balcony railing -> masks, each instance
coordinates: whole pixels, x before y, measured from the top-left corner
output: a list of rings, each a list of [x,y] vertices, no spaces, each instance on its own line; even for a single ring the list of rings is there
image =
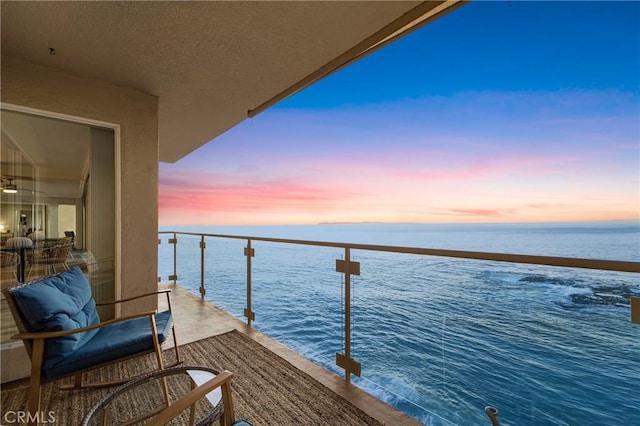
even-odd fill
[[[357,379],[368,391],[431,424],[450,424],[443,414],[453,409],[445,402],[453,397],[449,393],[469,392],[467,400],[483,403],[501,400],[500,412],[526,411],[523,419],[556,419],[563,415],[545,413],[544,401],[534,385],[529,395],[507,395],[496,376],[509,375],[511,381],[542,380],[534,375],[563,376],[572,362],[576,363],[574,375],[600,366],[596,360],[590,367],[572,345],[575,340],[595,359],[618,344],[620,353],[611,360],[619,368],[640,367],[637,359],[640,327],[616,331],[617,324],[630,323],[626,310],[632,304],[632,316],[638,317],[639,300],[633,292],[610,291],[613,287],[630,290],[637,281],[640,262],[465,251],[184,232],[160,232],[160,276],[192,290],[266,333],[331,369],[326,347],[340,343],[335,353],[335,365],[344,371],[345,381],[352,382],[352,375],[361,377],[364,367],[354,354],[359,354],[374,366],[370,379]],[[413,373],[429,378],[444,402],[435,410],[417,408],[411,400],[412,389],[396,374],[410,366]],[[601,312],[575,314],[584,305],[588,310],[605,306],[614,309],[615,324],[601,324],[596,335],[580,328],[584,322],[608,320]],[[582,378],[569,384],[557,379],[540,388],[556,387],[549,392],[579,397]],[[585,383],[585,388],[619,386],[618,394],[632,399],[633,389],[614,377],[615,382]],[[549,307],[539,300],[545,291],[572,293]],[[482,275],[495,289],[477,289],[471,284],[472,278]],[[421,336],[423,347],[407,352],[401,348],[417,345],[409,336]],[[586,280],[599,283],[591,294],[579,285]],[[402,391],[400,397],[379,384],[381,380]],[[623,401],[619,415],[627,416],[624,406],[633,406],[634,401]],[[573,412],[565,414],[566,423],[576,422]],[[532,300],[522,299],[522,290],[531,291]],[[609,333],[616,333],[621,340],[611,343]],[[481,395],[489,385],[495,388],[489,396]],[[519,369],[530,371],[533,377],[518,374]],[[501,296],[517,288],[518,294]],[[453,374],[451,370],[462,370],[464,374]],[[458,406],[459,411],[473,407]],[[508,312],[515,309],[517,317]],[[366,269],[366,279],[360,275]]]

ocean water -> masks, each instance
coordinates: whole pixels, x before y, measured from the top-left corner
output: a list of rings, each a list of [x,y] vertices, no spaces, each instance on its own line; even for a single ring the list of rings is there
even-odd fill
[[[362,364],[362,378],[353,377],[354,383],[428,425],[491,425],[483,407],[496,406],[502,425],[640,425],[640,326],[630,323],[629,297],[640,294],[640,274],[621,273],[354,250],[351,259],[360,262],[361,275],[352,277],[352,357]],[[640,224],[633,222],[606,223],[459,225],[403,224],[333,224],[304,226],[171,228],[180,231],[384,245],[640,261]],[[254,326],[331,371],[343,374],[335,365],[335,353],[344,353],[344,291],[342,274],[335,272],[335,261],[344,257],[343,249],[253,241],[252,267]],[[246,302],[246,240],[206,238],[205,265],[206,299],[241,319]],[[197,294],[200,283],[200,237],[178,236],[178,283]],[[173,251],[164,234],[159,249],[159,275],[165,280],[173,271]]]

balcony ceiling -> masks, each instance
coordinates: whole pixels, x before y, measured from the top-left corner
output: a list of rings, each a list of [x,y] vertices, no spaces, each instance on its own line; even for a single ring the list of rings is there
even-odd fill
[[[2,1],[1,6],[2,54],[62,70],[73,75],[99,79],[138,90],[159,97],[159,137],[161,161],[174,162],[246,119],[248,112],[310,75],[331,64],[334,60],[392,23],[411,13],[414,8],[431,9],[435,17],[455,7],[460,2],[366,1],[291,1],[275,2],[215,1],[181,2],[132,1],[116,2],[78,2]],[[50,55],[49,48],[55,48],[55,55]],[[368,41],[372,46],[380,40]]]

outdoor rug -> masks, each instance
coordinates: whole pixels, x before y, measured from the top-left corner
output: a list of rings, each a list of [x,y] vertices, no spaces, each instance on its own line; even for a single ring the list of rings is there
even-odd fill
[[[220,371],[225,369],[234,372],[232,386],[236,418],[245,418],[256,426],[317,425],[380,425],[380,423],[327,388],[305,373],[298,370],[286,361],[236,330],[204,339],[179,347],[183,365],[204,366]],[[72,426],[80,423],[84,415],[95,402],[108,393],[111,389],[60,391],[59,387],[63,381],[71,382],[70,378],[43,385],[40,410],[55,412],[55,424]],[[85,373],[85,381],[113,380],[136,375],[153,370],[156,364],[154,355],[150,354]],[[9,411],[23,410],[26,406],[28,395],[28,384],[24,386],[1,390],[2,416]],[[165,353],[167,362],[172,363],[175,357],[173,349],[166,349]],[[139,403],[144,403],[141,397]]]

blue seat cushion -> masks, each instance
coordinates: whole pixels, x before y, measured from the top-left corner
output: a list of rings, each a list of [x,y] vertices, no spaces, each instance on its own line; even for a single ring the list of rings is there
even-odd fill
[[[100,322],[89,281],[79,268],[76,266],[71,269],[16,288],[11,293],[23,316],[26,321],[30,332],[45,332],[71,330],[96,324]],[[44,357],[51,362],[56,362],[63,359],[80,348],[98,333],[98,329],[44,341],[45,347]]]
[[[100,328],[98,332],[80,348],[63,359],[52,362],[47,359],[43,365],[43,376],[48,380],[64,376],[115,360],[134,355],[143,352],[153,351],[154,347],[149,317],[145,316],[117,323]],[[169,336],[172,324],[172,318],[170,310],[155,314],[155,319],[159,341],[161,345]]]

